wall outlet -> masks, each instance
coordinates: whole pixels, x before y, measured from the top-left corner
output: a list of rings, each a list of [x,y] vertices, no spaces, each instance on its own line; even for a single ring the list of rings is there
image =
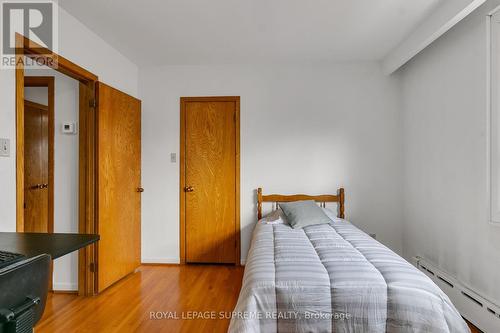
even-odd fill
[[[171,153],[170,156],[170,162],[172,163],[176,163],[176,153]]]
[[[5,157],[9,157],[10,155],[10,140],[8,139],[0,139],[0,156]]]

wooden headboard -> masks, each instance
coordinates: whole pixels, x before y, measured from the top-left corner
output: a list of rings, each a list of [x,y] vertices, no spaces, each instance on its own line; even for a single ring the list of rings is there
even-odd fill
[[[337,195],[326,194],[324,195],[306,195],[304,194],[286,195],[277,194],[265,195],[262,194],[262,188],[258,188],[257,194],[258,212],[258,219],[260,220],[262,217],[262,202],[272,202],[277,204],[281,202],[288,202],[304,200],[313,200],[317,202],[321,203],[324,208],[327,202],[338,202],[338,218],[345,218],[344,209],[345,209],[344,202],[344,189],[340,188]]]

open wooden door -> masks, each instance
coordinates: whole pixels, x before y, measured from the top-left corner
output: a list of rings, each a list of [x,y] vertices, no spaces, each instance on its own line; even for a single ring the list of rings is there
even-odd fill
[[[141,101],[107,85],[100,82],[96,84],[98,145],[97,150],[98,186],[98,215],[97,228],[100,239],[97,248],[98,255],[97,280],[97,290],[100,292],[127,275],[135,271],[140,264],[141,216],[141,143]]]

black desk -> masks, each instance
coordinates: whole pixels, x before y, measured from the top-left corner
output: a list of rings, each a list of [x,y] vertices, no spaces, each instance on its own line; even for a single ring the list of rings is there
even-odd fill
[[[29,258],[42,254],[49,254],[54,259],[58,258],[74,251],[78,250],[99,240],[99,235],[87,234],[78,234],[54,233],[50,234],[46,233],[27,233],[5,232],[0,232],[0,250],[22,254]]]

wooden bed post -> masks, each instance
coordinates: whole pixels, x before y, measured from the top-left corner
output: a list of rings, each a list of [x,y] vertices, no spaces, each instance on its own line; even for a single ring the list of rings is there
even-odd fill
[[[259,221],[262,217],[262,188],[258,188],[257,193],[258,211],[258,219]]]
[[[340,188],[339,191],[339,208],[338,217],[342,219],[346,218],[345,217],[344,208],[344,198],[345,200],[344,193],[344,188]]]

